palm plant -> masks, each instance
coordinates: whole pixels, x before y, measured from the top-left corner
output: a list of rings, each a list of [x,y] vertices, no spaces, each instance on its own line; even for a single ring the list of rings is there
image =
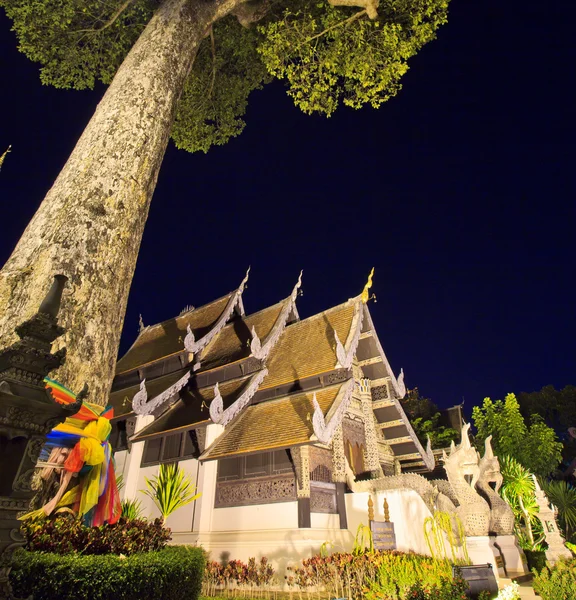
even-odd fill
[[[563,529],[566,540],[570,540],[576,529],[576,489],[565,481],[550,481],[548,482],[542,482],[541,486],[548,498],[551,504],[555,506],[558,510],[558,519],[560,527]]]
[[[501,471],[503,478],[503,482],[500,492],[502,496],[510,506],[515,516],[516,523],[515,532],[523,549],[530,550],[539,550],[544,539],[544,533],[540,522],[537,516],[539,510],[535,494],[535,486],[532,473],[511,456],[503,456],[500,460]]]
[[[121,516],[128,520],[136,520],[142,518],[142,510],[141,501],[136,499],[124,499],[121,503],[122,508],[122,512]]]
[[[177,463],[170,464],[160,464],[159,473],[151,479],[145,478],[146,484],[148,489],[140,490],[151,498],[161,513],[163,522],[165,522],[167,517],[179,508],[188,504],[199,497],[200,493],[194,494],[191,478],[185,475]]]

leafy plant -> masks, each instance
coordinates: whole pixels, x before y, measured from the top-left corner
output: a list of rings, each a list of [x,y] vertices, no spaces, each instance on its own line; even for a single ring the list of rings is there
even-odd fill
[[[133,520],[142,519],[142,508],[141,501],[137,499],[125,499],[121,501],[122,511],[122,517],[129,521]]]
[[[186,505],[198,498],[201,493],[193,494],[192,481],[190,477],[186,476],[177,463],[168,464],[164,463],[159,466],[159,473],[151,479],[145,478],[148,490],[140,490],[145,494],[149,496],[153,501],[162,515],[162,521],[165,522],[166,518],[176,510],[181,507]]]
[[[179,600],[183,598],[196,600],[200,593],[205,561],[205,552],[199,547],[171,546],[157,552],[139,553],[124,557],[109,554],[101,556],[85,555],[73,553],[64,555],[20,550],[15,553],[10,578],[16,597],[29,597],[32,593],[36,600],[76,600],[80,598],[99,600],[143,600]]]
[[[215,596],[217,592],[231,589],[252,590],[256,589],[259,593],[264,589],[270,586],[274,581],[275,571],[268,561],[267,557],[262,557],[258,563],[255,558],[249,558],[248,565],[238,560],[229,561],[225,566],[215,561],[207,561],[204,577],[203,590],[204,595]]]
[[[374,552],[373,534],[369,526],[363,524],[359,524],[355,538],[353,547],[352,554],[357,556],[366,552]]]
[[[533,588],[536,593],[541,596],[543,600],[564,600],[576,598],[576,558],[566,560],[560,559],[552,569],[545,567],[540,572],[533,570],[534,577],[533,584]]]
[[[485,398],[482,407],[473,407],[472,417],[477,431],[477,440],[483,440],[491,434],[494,454],[500,457],[509,456],[513,458],[533,473],[543,476],[547,476],[557,468],[562,458],[562,445],[559,441],[553,429],[547,426],[543,419],[538,415],[531,415],[529,426],[521,414],[519,404],[514,394],[508,394],[504,400],[493,401],[489,398]]]
[[[436,510],[433,515],[425,519],[423,527],[426,541],[432,556],[441,560],[448,558],[445,545],[445,536],[449,543],[452,562],[456,564],[470,564],[470,561],[467,550],[465,533],[461,520],[456,516],[446,512]],[[462,550],[462,557],[457,556],[459,546]],[[454,534],[455,529],[457,530],[457,538]]]
[[[468,600],[469,584],[460,576],[456,576],[454,579],[450,578],[442,578],[439,583],[427,586],[419,582],[413,585],[402,598],[413,600]]]
[[[537,516],[539,510],[535,494],[535,486],[532,473],[511,456],[504,456],[499,459],[503,478],[503,482],[500,492],[503,497],[511,507],[515,517],[515,532],[522,549],[536,551],[543,549],[541,545],[544,540],[544,534],[541,523]]]
[[[161,520],[157,519],[151,522],[140,520],[128,520],[123,517],[113,525],[106,524],[100,527],[85,527],[80,520],[71,515],[64,514],[41,520],[26,520],[22,522],[21,531],[26,541],[26,549],[32,551],[40,551],[60,554],[81,553],[85,555],[100,554],[119,554],[128,555],[138,552],[156,551],[165,547],[171,536],[170,531],[164,527]]]
[[[559,524],[563,531],[567,540],[570,540],[576,531],[576,488],[565,481],[542,481],[541,486],[549,500],[558,510],[558,516]]]

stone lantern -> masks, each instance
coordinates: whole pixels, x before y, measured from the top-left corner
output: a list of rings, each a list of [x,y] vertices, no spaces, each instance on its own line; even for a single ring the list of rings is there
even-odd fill
[[[30,501],[34,494],[31,482],[37,460],[47,434],[57,425],[79,410],[82,400],[80,396],[74,405],[62,405],[55,401],[43,381],[48,374],[59,367],[65,360],[65,348],[52,354],[51,349],[52,342],[64,333],[64,329],[58,325],[57,320],[63,289],[67,279],[64,275],[56,275],[49,291],[36,314],[15,329],[20,339],[0,352],[0,600],[13,598],[9,578],[12,553],[25,542],[19,532],[18,514],[28,510]]]

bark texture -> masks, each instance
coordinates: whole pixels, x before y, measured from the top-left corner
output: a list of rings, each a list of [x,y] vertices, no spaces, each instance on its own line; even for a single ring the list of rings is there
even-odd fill
[[[37,310],[52,281],[53,274],[61,273],[70,278],[62,302],[60,323],[68,330],[54,348],[67,347],[66,363],[54,376],[77,393],[86,381],[89,387],[89,401],[106,405],[112,380],[129,292],[150,203],[168,141],[178,99],[200,43],[214,21],[231,11],[239,0],[165,0],[126,58],[64,167],[22,236],[13,253],[0,273],[0,349],[16,340],[14,328]]]

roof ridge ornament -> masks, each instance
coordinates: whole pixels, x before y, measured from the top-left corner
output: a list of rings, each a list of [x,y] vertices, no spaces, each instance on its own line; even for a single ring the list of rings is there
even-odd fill
[[[367,282],[361,294],[361,300],[365,305],[370,299],[374,299],[376,302],[376,295],[374,294],[370,295],[369,291],[373,284],[374,266],[370,272]]]
[[[234,418],[239,414],[250,401],[258,389],[261,383],[268,373],[268,370],[265,368],[255,373],[251,378],[248,385],[244,392],[238,397],[232,405],[225,410],[223,408],[223,399],[219,389],[218,382],[214,387],[214,398],[210,404],[209,409],[210,418],[215,423],[225,426]]]
[[[200,339],[196,340],[189,323],[187,326],[187,334],[184,340],[184,348],[191,353],[196,354],[205,348],[227,323],[240,300],[243,292],[248,280],[251,267],[248,267],[246,274],[240,285],[232,295],[229,300],[223,312],[212,328]]]
[[[187,371],[183,377],[182,377],[172,385],[149,401],[146,386],[146,377],[141,381],[139,390],[134,396],[132,402],[132,407],[135,413],[139,415],[149,415],[163,405],[186,385],[191,375],[190,371]]]
[[[278,341],[284,330],[289,317],[294,308],[298,295],[302,293],[301,289],[303,270],[301,270],[296,284],[294,287],[290,296],[284,300],[285,304],[277,318],[270,332],[262,342],[257,334],[254,326],[252,326],[251,333],[252,338],[250,345],[251,355],[260,360],[265,360],[276,343]]]
[[[351,329],[348,335],[345,348],[340,339],[334,327],[333,332],[336,345],[336,355],[338,362],[335,368],[339,368],[349,369],[352,365],[353,361],[359,342],[361,333],[364,314],[363,307],[361,302],[357,302],[355,308],[355,312],[352,320]]]
[[[316,397],[316,392],[314,392],[312,401],[314,408],[314,413],[312,419],[313,429],[314,433],[320,442],[324,444],[329,444],[335,432],[336,428],[340,425],[347,410],[350,404],[353,392],[355,387],[355,383],[353,379],[349,379],[347,383],[344,383],[345,389],[341,392],[343,396],[339,405],[329,422],[326,423],[324,416]]]

